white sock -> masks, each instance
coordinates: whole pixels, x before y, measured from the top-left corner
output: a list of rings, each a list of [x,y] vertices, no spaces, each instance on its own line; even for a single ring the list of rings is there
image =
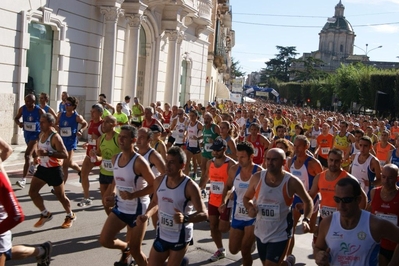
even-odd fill
[[[223,247],[218,249],[220,251],[225,251],[225,248]]]
[[[26,181],[26,177],[22,177],[21,181]]]
[[[46,209],[41,212],[41,213],[43,216],[47,216],[48,215],[48,211]]]

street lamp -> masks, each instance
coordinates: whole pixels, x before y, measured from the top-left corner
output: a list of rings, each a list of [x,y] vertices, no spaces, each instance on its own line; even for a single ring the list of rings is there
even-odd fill
[[[371,51],[384,47],[381,45],[376,47],[369,50],[368,49],[368,44],[366,44],[366,48],[365,50],[362,48],[356,45],[352,45],[355,47],[361,50],[365,53],[366,56],[368,56],[368,53],[372,52]]]

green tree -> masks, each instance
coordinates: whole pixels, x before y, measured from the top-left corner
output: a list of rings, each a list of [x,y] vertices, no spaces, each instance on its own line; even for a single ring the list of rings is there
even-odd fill
[[[326,72],[320,70],[319,67],[324,63],[322,60],[309,56],[309,57],[297,59],[293,62],[295,65],[293,72],[294,76],[295,76],[294,80],[299,81],[305,81],[326,77]]]
[[[233,78],[244,76],[246,73],[241,70],[242,68],[239,64],[241,63],[237,60],[236,62],[232,56],[231,61],[232,61],[230,69],[231,78],[235,79]]]
[[[294,60],[296,55],[299,55],[296,51],[296,46],[289,46],[285,47],[281,46],[276,46],[278,53],[275,58],[272,59],[265,63],[266,67],[261,70],[261,82],[268,83],[270,78],[275,78],[280,81],[284,82],[288,82],[290,78],[289,77],[290,73],[289,68]]]

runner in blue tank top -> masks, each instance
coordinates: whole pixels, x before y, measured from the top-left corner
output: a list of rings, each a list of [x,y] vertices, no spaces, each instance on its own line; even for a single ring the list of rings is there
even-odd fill
[[[17,181],[17,185],[24,189],[26,182],[26,178],[28,171],[29,165],[31,164],[30,159],[33,156],[34,161],[36,157],[36,151],[38,139],[40,131],[40,117],[44,112],[39,106],[35,104],[36,96],[32,94],[28,94],[25,98],[25,105],[19,108],[18,112],[13,121],[21,128],[23,128],[25,141],[27,145],[27,148],[25,152],[25,163],[24,163],[22,179]],[[21,116],[23,119],[22,123],[20,120]],[[30,171],[33,175],[34,169]]]
[[[49,97],[47,93],[41,93],[39,97],[39,107],[43,109],[46,113],[50,113],[51,114],[55,117],[57,117],[57,115],[53,109],[48,105],[49,99]]]
[[[68,152],[68,158],[64,160],[63,164],[64,180],[64,184],[68,178],[68,168],[70,167],[77,171],[80,174],[81,169],[77,163],[73,162],[73,154],[76,149],[78,141],[78,137],[82,136],[82,132],[87,128],[88,124],[84,118],[76,113],[76,108],[78,104],[78,100],[74,97],[68,97],[65,104],[66,108],[66,112],[59,113],[57,119],[57,123],[61,137]],[[78,129],[78,124],[82,125],[80,129]]]

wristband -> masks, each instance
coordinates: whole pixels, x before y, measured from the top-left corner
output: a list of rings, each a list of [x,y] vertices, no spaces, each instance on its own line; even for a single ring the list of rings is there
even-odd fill
[[[305,217],[305,218],[302,219],[302,222],[307,222],[309,224],[310,223],[310,219]]]
[[[189,217],[188,215],[184,215],[183,223],[188,223]]]
[[[53,156],[54,152],[55,151],[48,151],[48,156]]]

